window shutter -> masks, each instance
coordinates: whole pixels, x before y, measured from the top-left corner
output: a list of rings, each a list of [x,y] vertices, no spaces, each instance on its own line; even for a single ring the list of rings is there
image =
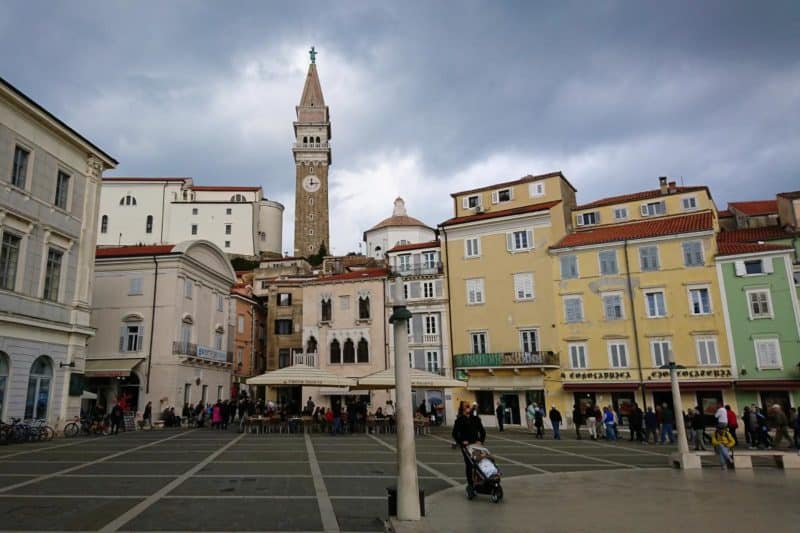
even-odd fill
[[[576,225],[578,226],[582,226],[583,224],[583,219],[582,215],[578,214],[580,215],[576,215]]]
[[[605,310],[605,314],[606,318],[611,319],[609,318],[614,318],[614,312],[613,297],[604,297]]]
[[[767,259],[762,259],[762,264],[763,272],[766,273],[773,273],[773,262],[771,258],[765,258]]]
[[[142,351],[143,349],[144,337],[144,327],[145,326],[141,325],[138,327],[137,344],[137,351]]]
[[[514,248],[514,237],[513,233],[506,233],[507,243],[507,250],[511,252]]]
[[[526,238],[529,250],[534,248],[533,238],[533,234],[532,230],[526,230]]]
[[[499,202],[498,193],[497,191],[493,191],[491,194],[491,200],[492,204],[496,204]]]
[[[443,292],[442,281],[438,280],[434,282],[435,288],[435,296],[437,297],[441,297]]]
[[[469,207],[468,202],[468,197],[464,197],[463,199],[462,197],[462,208],[466,209]]]
[[[125,352],[125,343],[126,331],[126,327],[124,324],[120,329],[119,351],[121,352]]]
[[[746,272],[745,266],[743,261],[735,261],[735,275],[738,276],[743,276],[747,273]]]
[[[640,212],[641,216],[647,216],[647,206],[646,204],[642,204],[641,206],[640,204]]]

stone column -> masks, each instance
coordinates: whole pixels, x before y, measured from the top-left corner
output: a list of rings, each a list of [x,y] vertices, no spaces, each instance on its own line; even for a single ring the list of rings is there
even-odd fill
[[[673,351],[669,349],[668,358],[668,363],[670,375],[671,388],[673,400],[673,410],[677,435],[679,451],[671,455],[670,462],[685,470],[688,469],[697,469],[701,468],[701,463],[700,458],[696,454],[690,453],[687,438],[683,416],[683,408],[679,385],[677,377],[677,365],[675,364]]]
[[[408,323],[412,314],[406,309],[402,286],[402,278],[398,277],[396,281],[396,288],[393,312],[390,321],[393,327],[395,356],[395,370],[396,402],[395,406],[398,472],[397,487],[397,519],[407,521],[420,519],[419,490],[416,460],[415,440],[410,377],[409,369],[402,354],[408,354]]]

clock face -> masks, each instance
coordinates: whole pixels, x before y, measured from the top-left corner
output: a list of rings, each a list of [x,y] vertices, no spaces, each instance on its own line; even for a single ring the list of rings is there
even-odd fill
[[[303,179],[302,184],[303,188],[308,192],[316,192],[321,187],[321,182],[319,178],[314,175],[309,175]]]

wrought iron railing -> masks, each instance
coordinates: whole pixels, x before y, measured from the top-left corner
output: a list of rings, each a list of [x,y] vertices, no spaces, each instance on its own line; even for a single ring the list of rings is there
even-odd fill
[[[520,366],[543,367],[559,367],[559,358],[557,353],[548,351],[549,352],[506,352],[471,354],[458,354],[454,355],[454,364],[456,368],[483,367],[516,367]]]

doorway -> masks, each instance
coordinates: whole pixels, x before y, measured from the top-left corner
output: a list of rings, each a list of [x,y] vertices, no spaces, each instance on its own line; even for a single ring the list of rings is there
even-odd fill
[[[655,409],[661,408],[665,403],[674,414],[674,407],[672,395],[672,391],[653,391],[654,410]]]
[[[633,392],[612,392],[612,404],[620,419],[620,425],[629,425],[629,417],[633,410],[634,396]]]
[[[768,392],[763,392],[759,395],[761,396],[762,408],[767,411],[777,404],[781,406],[785,415],[789,416],[791,405],[789,391],[770,391]]]
[[[518,393],[501,393],[500,400],[504,407],[504,424],[520,425],[521,421],[519,405],[519,397]]]
[[[716,421],[715,414],[720,405],[723,403],[722,392],[720,391],[698,391],[696,394],[697,404],[700,408],[704,418],[704,422],[706,426],[716,426]]]

